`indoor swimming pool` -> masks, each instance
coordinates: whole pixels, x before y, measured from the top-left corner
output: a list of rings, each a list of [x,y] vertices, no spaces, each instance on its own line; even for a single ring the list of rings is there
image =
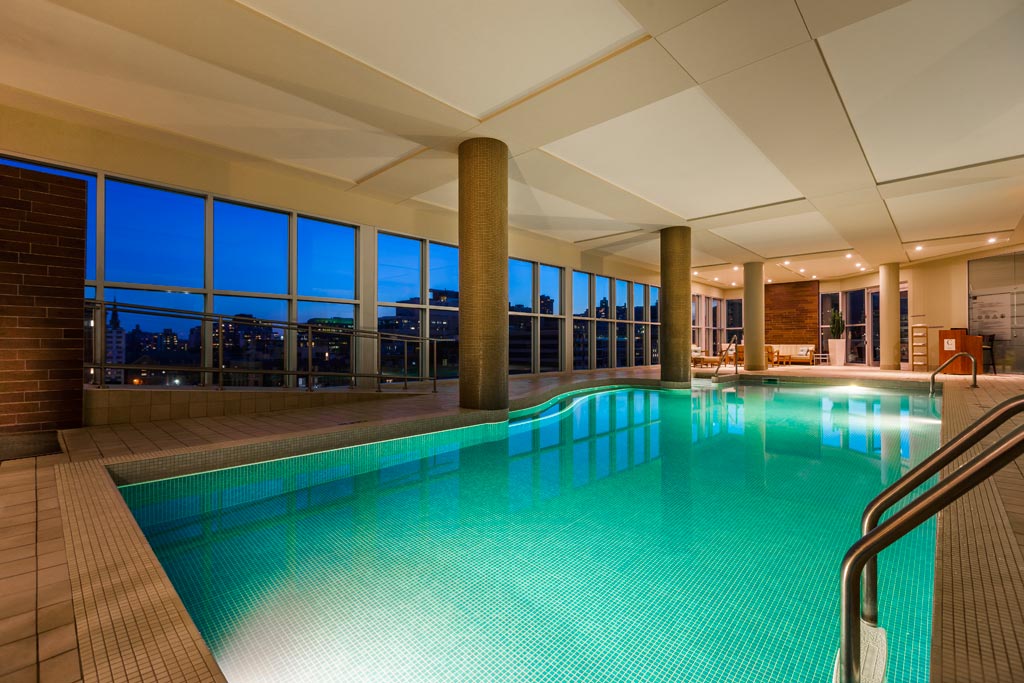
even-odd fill
[[[939,446],[939,400],[922,393],[844,386],[717,386],[683,391],[619,388],[565,396],[501,422],[122,487],[121,492],[228,681],[748,681],[828,681],[839,640],[839,565],[846,548],[857,538],[860,511],[872,497]],[[934,519],[880,555],[880,622],[889,632],[889,683],[928,680],[935,541]]]

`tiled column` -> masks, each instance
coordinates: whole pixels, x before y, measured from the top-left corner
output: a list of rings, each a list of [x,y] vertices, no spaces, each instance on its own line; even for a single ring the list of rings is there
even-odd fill
[[[460,279],[459,382],[460,405],[464,408],[494,410],[508,408],[508,148],[502,141],[488,138],[473,138],[459,145],[459,257]]]
[[[660,348],[661,362],[661,385],[671,388],[689,388],[691,376],[691,228],[687,226],[672,226],[660,230],[661,284],[660,312],[661,316]]]
[[[880,265],[879,276],[879,304],[880,370],[900,370],[900,300],[899,263],[889,263]]]
[[[744,296],[743,300],[744,346],[744,366],[746,370],[764,370],[766,366],[765,351],[765,314],[764,291],[764,267],[762,262],[744,263]]]

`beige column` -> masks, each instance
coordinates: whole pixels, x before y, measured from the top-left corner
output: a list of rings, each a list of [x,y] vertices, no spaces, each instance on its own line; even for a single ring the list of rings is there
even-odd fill
[[[764,370],[766,366],[765,351],[764,267],[762,262],[744,263],[743,327],[744,333],[744,366],[746,370]]]
[[[880,369],[885,370],[900,370],[900,300],[899,263],[889,263],[880,265],[879,274],[879,310]]]
[[[462,142],[459,147],[459,275],[460,297],[459,343],[459,385],[460,405],[465,408],[489,410],[508,409],[508,148],[502,141],[488,138],[474,138]]]
[[[661,278],[660,312],[661,320],[660,342],[661,384],[669,388],[686,388],[690,387],[691,371],[691,228],[687,226],[666,227],[660,231]]]

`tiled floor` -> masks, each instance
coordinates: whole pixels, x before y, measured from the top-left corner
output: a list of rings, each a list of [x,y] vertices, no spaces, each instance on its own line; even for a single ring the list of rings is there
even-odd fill
[[[66,454],[0,463],[0,683],[35,681],[116,680],[176,679],[161,662],[190,662],[189,676],[217,681],[216,665],[194,645],[190,648],[191,630],[172,647],[153,640],[164,619],[186,623],[174,598],[159,591],[161,572],[146,564],[145,592],[165,610],[160,617],[137,618],[122,586],[109,588],[105,599],[126,609],[99,622],[88,621],[101,605],[71,603],[73,581],[81,589],[80,575],[99,562],[98,556],[65,557],[64,530],[80,523],[59,507],[54,464],[103,472],[97,461],[133,460],[133,454],[172,450],[207,449],[245,440],[272,440],[309,432],[370,426],[374,422],[457,414],[457,384],[443,382],[438,394],[414,394],[403,400],[359,403],[246,417],[205,418],[73,430],[63,433]],[[940,518],[932,681],[1024,681],[1024,465],[1021,461],[958,503]],[[947,377],[943,436],[947,439],[1000,400],[1024,392],[1024,376],[983,376],[980,389],[967,389],[968,378]],[[563,389],[567,383],[577,386],[619,378],[644,381],[657,379],[656,369],[513,378],[509,384],[514,403],[529,403]],[[924,381],[924,375],[848,368],[790,366],[768,370],[769,375]],[[141,645],[148,652],[137,659],[157,663],[144,673],[127,651],[119,654],[127,664],[118,669],[96,665],[111,643],[127,649]],[[98,636],[81,654],[76,636],[84,630]],[[96,490],[78,490],[79,501],[103,500]],[[113,558],[108,560],[119,569],[134,559]],[[126,632],[124,618],[133,615]]]

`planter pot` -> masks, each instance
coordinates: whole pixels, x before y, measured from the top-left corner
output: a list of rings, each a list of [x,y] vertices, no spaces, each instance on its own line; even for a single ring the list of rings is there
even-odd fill
[[[828,339],[829,355],[829,364],[835,366],[844,366],[846,359],[846,346],[845,339]]]

